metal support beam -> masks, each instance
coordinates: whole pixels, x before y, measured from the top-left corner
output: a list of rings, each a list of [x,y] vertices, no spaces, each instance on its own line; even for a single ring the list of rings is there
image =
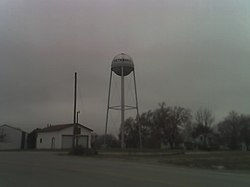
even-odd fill
[[[125,109],[125,105],[124,90],[124,67],[122,67],[121,70],[121,148],[123,149],[125,148],[124,135],[124,125]]]
[[[139,138],[140,148],[142,148],[142,143],[141,128],[140,118],[139,111],[138,100],[137,91],[136,82],[135,73],[135,69],[133,72],[134,81],[135,93],[136,103],[137,117],[138,122],[139,134]]]
[[[109,86],[108,99],[107,109],[106,116],[105,130],[104,141],[104,146],[106,149],[107,145],[106,139],[107,133],[107,128],[108,122],[108,118],[110,106],[110,101],[111,87],[112,75],[112,71],[111,69],[110,76]]]
[[[111,68],[109,85],[108,100],[106,116],[105,130],[104,143],[104,147],[108,146],[107,145],[107,132],[109,117],[109,111],[110,109],[115,110],[120,110],[121,112],[121,125],[120,129],[121,137],[121,148],[123,149],[126,147],[125,142],[125,134],[124,130],[125,120],[125,111],[128,110],[132,110],[136,109],[137,113],[136,115],[137,122],[138,120],[139,140],[140,148],[142,148],[141,126],[140,120],[138,103],[137,90],[135,76],[134,66],[131,58],[129,57],[128,59],[123,57],[124,53],[120,54],[122,55],[121,59],[115,57],[113,61],[112,62]],[[121,105],[111,106],[110,105],[111,90],[112,80],[112,76],[113,70],[116,75],[117,75],[121,77]],[[132,73],[133,70],[134,83],[135,93],[136,104],[135,106],[125,105],[125,97],[124,93],[125,89],[125,78],[128,74]]]

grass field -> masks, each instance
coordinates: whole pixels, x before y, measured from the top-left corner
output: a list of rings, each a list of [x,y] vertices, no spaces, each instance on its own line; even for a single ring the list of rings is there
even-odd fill
[[[216,169],[233,170],[250,170],[250,152],[234,152],[230,151],[210,152],[186,152],[186,153],[178,151],[173,152],[155,153],[157,154],[149,153],[144,154],[136,153],[131,153],[129,152],[124,154],[112,153],[100,154],[99,158],[113,158],[134,161],[138,162],[151,163],[164,164],[171,165],[175,165],[196,168]]]
[[[164,158],[160,158],[158,162],[163,163],[172,164],[190,167],[204,168],[215,169],[246,170],[250,170],[250,153],[246,152],[202,152],[198,153],[188,153],[181,155],[174,155],[176,156],[171,155]]]

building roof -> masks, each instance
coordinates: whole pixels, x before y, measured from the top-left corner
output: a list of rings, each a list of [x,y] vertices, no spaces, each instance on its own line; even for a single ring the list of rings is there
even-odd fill
[[[14,129],[19,131],[24,132],[24,131],[18,128],[10,126],[11,125],[3,124],[5,125],[1,125],[0,128],[2,127],[6,127]]]
[[[52,125],[48,127],[44,128],[40,130],[38,130],[38,133],[43,132],[50,132],[64,130],[62,129],[68,128],[74,126],[74,124],[61,124],[57,125]],[[86,130],[93,131],[93,130],[83,125],[78,123],[77,125],[82,127],[86,129]]]

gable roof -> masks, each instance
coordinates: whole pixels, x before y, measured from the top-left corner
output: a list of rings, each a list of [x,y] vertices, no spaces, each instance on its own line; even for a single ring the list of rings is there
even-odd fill
[[[19,131],[24,132],[24,131],[18,128],[10,126],[11,125],[3,124],[5,125],[1,125],[0,128],[2,127],[6,127],[14,129],[14,130],[18,130]]]
[[[38,133],[43,132],[51,132],[63,130],[63,129],[68,128],[74,126],[74,124],[60,124],[58,125],[54,125],[44,128],[40,130],[38,130]],[[78,123],[77,125],[82,127],[89,131],[93,131],[93,130],[83,125]]]

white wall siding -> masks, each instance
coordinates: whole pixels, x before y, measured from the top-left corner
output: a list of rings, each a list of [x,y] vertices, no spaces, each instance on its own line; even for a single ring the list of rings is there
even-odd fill
[[[3,137],[0,142],[0,150],[8,150],[21,149],[22,137],[22,131],[8,126],[6,125],[4,125],[0,127],[0,132]]]
[[[73,126],[57,131],[47,132],[40,132],[38,133],[36,145],[37,145],[37,149],[52,149],[51,144],[52,146],[52,138],[56,139],[55,140],[55,149],[62,149],[63,147],[63,143],[62,145],[63,140],[63,138],[62,140],[63,135],[73,135]],[[88,136],[88,147],[91,148],[91,131],[88,130],[80,126],[79,126],[81,129],[81,135]],[[40,139],[42,139],[42,142],[40,142]]]
[[[81,134],[79,135],[83,135],[88,136],[88,148],[91,148],[91,131],[87,130],[87,129],[80,126],[79,126],[81,129]],[[73,127],[69,127],[71,128],[66,128],[58,132],[62,133],[60,134],[63,135],[72,135],[73,133]]]
[[[73,140],[73,135],[62,135],[62,149],[68,149],[72,148]]]
[[[59,149],[61,148],[61,142],[60,137],[58,132],[57,131],[55,132],[44,132],[38,133],[36,144],[37,149]],[[52,138],[54,138],[54,147],[52,148]]]

